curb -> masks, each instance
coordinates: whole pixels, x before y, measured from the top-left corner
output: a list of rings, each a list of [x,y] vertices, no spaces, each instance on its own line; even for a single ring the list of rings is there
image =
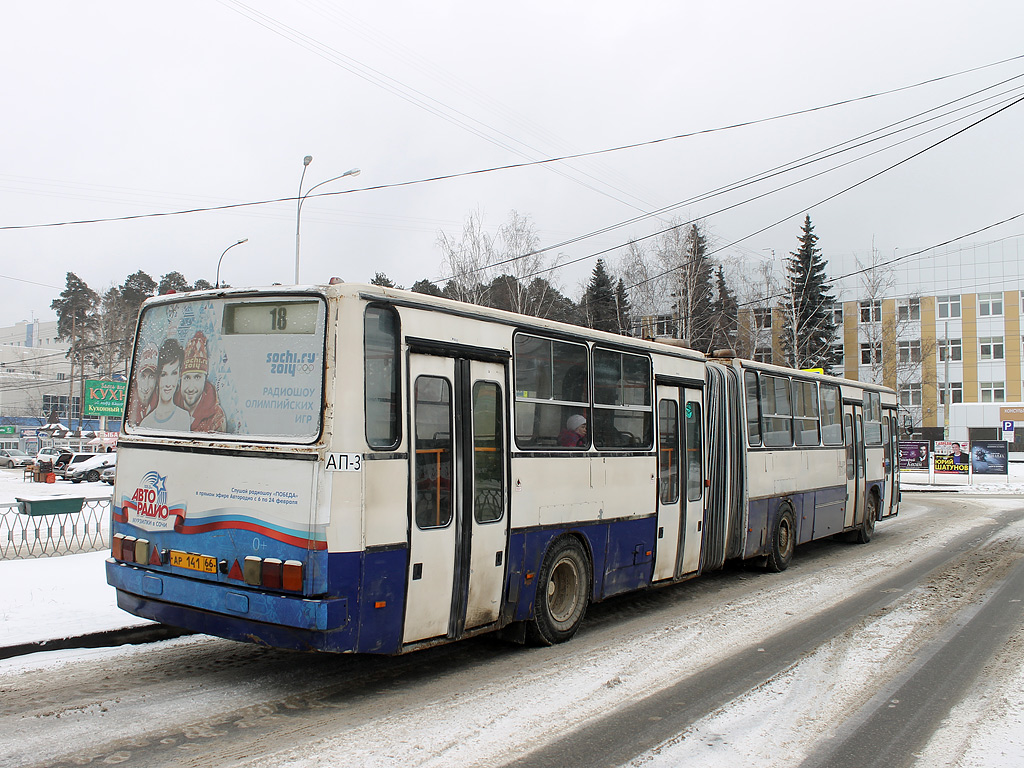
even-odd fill
[[[73,637],[26,643],[4,647],[0,647],[0,661],[24,655],[47,651],[112,647],[129,644],[133,645],[150,643],[195,633],[187,630],[160,624],[123,628]]]

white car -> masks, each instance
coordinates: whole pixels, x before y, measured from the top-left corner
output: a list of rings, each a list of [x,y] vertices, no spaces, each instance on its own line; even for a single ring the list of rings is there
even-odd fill
[[[55,463],[62,452],[61,449],[54,447],[43,447],[38,453],[35,460],[36,464],[43,462]]]
[[[107,467],[116,466],[116,453],[104,453],[95,455],[87,460],[72,464],[66,472],[64,477],[76,484],[83,481],[92,482],[100,481],[101,473]]]
[[[101,471],[100,478],[101,481],[108,484],[113,485],[115,481],[116,466],[110,466],[105,468]]]
[[[0,466],[11,468],[20,467],[31,466],[35,463],[33,457],[25,452],[17,449],[0,449]]]

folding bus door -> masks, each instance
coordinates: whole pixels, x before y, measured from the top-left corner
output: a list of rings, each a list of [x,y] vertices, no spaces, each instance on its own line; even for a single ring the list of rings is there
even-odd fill
[[[846,458],[846,477],[847,487],[844,526],[848,528],[860,523],[863,519],[865,504],[866,483],[865,472],[865,455],[862,408],[856,405],[844,404],[844,438]]]
[[[506,364],[493,362],[413,353],[409,357],[409,383],[412,435],[408,583],[403,643],[438,638],[459,638],[465,631],[497,622],[504,584],[507,543],[507,428],[505,422]]]
[[[704,532],[704,486],[705,464],[703,404],[702,390],[658,384],[657,388],[658,414],[658,535],[653,581],[657,581],[693,573],[698,569]]]

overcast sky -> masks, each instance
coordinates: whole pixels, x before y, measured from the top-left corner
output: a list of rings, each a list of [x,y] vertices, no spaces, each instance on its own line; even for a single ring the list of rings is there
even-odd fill
[[[356,166],[363,172],[318,189],[346,194],[307,200],[302,213],[301,282],[368,281],[380,270],[402,285],[445,276],[436,237],[441,229],[457,236],[468,213],[478,209],[493,230],[514,210],[533,219],[544,245],[552,245],[675,203],[683,207],[558,249],[567,260],[583,259],[555,275],[563,290],[576,299],[598,253],[662,229],[667,216],[705,217],[720,257],[736,272],[794,249],[804,212],[810,213],[832,274],[870,257],[872,245],[886,258],[953,238],[1024,212],[1024,104],[1014,106],[848,193],[821,201],[975,122],[1023,91],[1024,58],[988,66],[1024,54],[1024,2],[996,2],[685,2],[382,2],[183,0],[173,3],[51,1],[5,7],[0,53],[2,104],[0,186],[0,326],[35,317],[53,319],[49,306],[72,270],[99,292],[141,268],[155,278],[171,270],[213,282],[220,253],[241,238],[249,240],[225,256],[220,278],[235,286],[294,282],[295,201],[231,210],[53,227],[33,226],[295,197],[305,155],[312,154],[304,189]],[[960,98],[971,108],[849,153],[719,197],[688,203],[706,193]],[[644,142],[761,119],[896,89],[977,68],[968,74],[803,115],[559,163],[388,189],[402,182]],[[994,241],[1018,249],[1023,218],[957,244]],[[782,191],[770,190],[861,157],[858,161]],[[968,95],[1014,77],[1020,78],[973,97]],[[619,253],[603,254],[614,271]]]

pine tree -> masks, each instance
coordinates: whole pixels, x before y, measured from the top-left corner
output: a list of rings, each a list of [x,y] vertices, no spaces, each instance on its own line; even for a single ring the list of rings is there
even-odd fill
[[[586,319],[586,325],[591,328],[617,333],[619,329],[615,298],[615,290],[611,279],[606,270],[602,259],[598,259],[582,300]]]
[[[787,300],[784,307],[783,347],[787,362],[794,368],[829,368],[833,363],[834,354],[832,346],[836,333],[833,311],[834,298],[827,288],[826,262],[821,256],[821,249],[817,247],[818,237],[814,234],[810,216],[806,215],[799,240],[799,247],[787,260]]]
[[[396,286],[394,282],[384,273],[378,271],[370,282],[373,285],[383,287],[395,288]]]

